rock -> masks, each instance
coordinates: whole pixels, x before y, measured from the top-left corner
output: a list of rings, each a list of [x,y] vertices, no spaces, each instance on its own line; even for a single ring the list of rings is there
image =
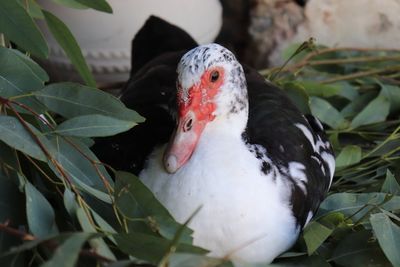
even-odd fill
[[[309,0],[305,8],[306,22],[303,24],[294,40],[304,40],[311,36],[315,37],[317,42],[323,44],[330,46],[343,46],[367,48],[400,48],[400,1],[398,0],[331,0]]]
[[[250,39],[245,54],[244,61],[248,64],[256,68],[264,68],[276,62],[280,62],[279,58],[280,58],[281,47],[283,47],[292,40],[297,33],[297,28],[305,20],[303,8],[294,1],[288,0],[255,0],[250,13],[250,24],[249,29]]]

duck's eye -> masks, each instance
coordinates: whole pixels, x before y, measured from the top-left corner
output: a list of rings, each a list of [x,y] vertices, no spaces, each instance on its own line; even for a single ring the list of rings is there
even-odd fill
[[[216,80],[217,82],[220,76],[219,71],[215,70],[211,72],[210,76],[210,80],[213,84],[214,82],[215,84]]]

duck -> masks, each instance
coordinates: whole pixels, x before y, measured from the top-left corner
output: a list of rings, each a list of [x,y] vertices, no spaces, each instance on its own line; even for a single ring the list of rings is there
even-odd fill
[[[238,266],[255,263],[270,263],[278,256],[292,247],[302,230],[311,220],[328,191],[334,175],[335,161],[332,147],[325,135],[323,126],[314,116],[302,114],[282,89],[268,81],[255,70],[242,65],[230,50],[217,43],[197,45],[184,31],[153,16],[146,23],[133,42],[132,51],[142,58],[135,61],[142,63],[133,68],[130,78],[120,97],[121,101],[146,117],[146,122],[119,136],[97,141],[94,150],[100,159],[114,167],[134,172],[179,223],[183,223],[198,210],[188,225],[193,231],[193,244],[209,251],[209,256],[228,259]],[[173,32],[177,40],[186,40],[186,44],[176,49],[169,44],[165,52],[151,53],[151,49],[140,52],[140,44],[149,36],[153,41],[158,24]]]

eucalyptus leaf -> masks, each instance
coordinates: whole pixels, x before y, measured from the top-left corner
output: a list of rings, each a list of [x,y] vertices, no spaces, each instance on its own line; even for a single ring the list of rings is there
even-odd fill
[[[378,242],[371,242],[370,240],[372,236],[371,232],[367,230],[362,230],[357,232],[351,233],[342,240],[340,242],[333,251],[333,253],[330,260],[344,267],[356,267],[375,266],[390,267],[390,265],[383,254],[377,243]],[[374,265],[370,264],[373,263]]]
[[[53,208],[47,200],[31,183],[27,182],[25,185],[26,203],[26,209],[30,232],[31,232],[37,237],[42,238],[50,236],[58,233],[58,229],[55,220],[55,214]]]
[[[92,248],[93,249],[99,254],[106,258],[110,259],[111,260],[116,260],[115,256],[111,250],[102,238],[94,238],[89,241],[89,242]],[[91,222],[88,217],[88,214],[82,209],[84,208],[79,207],[76,214],[79,222],[84,232],[91,233],[95,233],[97,232],[95,227]]]
[[[389,114],[390,106],[390,102],[385,95],[381,93],[373,100],[356,116],[354,118],[351,123],[351,128],[356,128],[361,126],[375,123],[384,121],[388,115]]]
[[[400,266],[400,255],[399,251],[400,243],[400,227],[393,223],[388,216],[382,213],[372,214],[370,218],[371,225],[381,247],[386,256],[394,266]]]
[[[209,257],[202,255],[193,254],[187,253],[175,253],[171,255],[168,265],[170,267],[180,267],[184,266],[187,267],[191,267],[208,266],[206,267],[220,266],[225,261],[222,259],[218,259]]]
[[[98,0],[94,1],[90,0],[75,0],[79,3],[88,7],[104,12],[108,13],[112,13],[113,11],[110,5],[104,0]]]
[[[157,264],[163,257],[168,251],[171,240],[165,239],[158,237],[141,233],[131,232],[127,234],[118,234],[114,236],[116,240],[119,247],[123,252],[138,258],[148,261],[153,264]],[[188,252],[198,254],[204,254],[207,252],[203,249],[186,244],[178,244],[176,251],[179,252]]]
[[[400,186],[393,174],[389,171],[391,170],[387,170],[386,177],[386,178],[382,186],[382,187],[381,191],[387,193],[400,195]]]
[[[111,225],[98,214],[94,211],[92,211],[92,214],[95,221],[98,226],[102,231],[103,232],[107,234],[107,238],[111,240],[115,245],[116,243],[116,242],[112,234],[116,234],[117,232]]]
[[[49,78],[44,70],[36,63],[29,58],[18,51],[13,49],[8,49],[0,46],[0,60],[1,64],[0,73],[0,96],[4,98],[8,98],[22,95],[26,95],[35,90],[43,89],[45,83]],[[44,112],[44,106],[32,96],[26,96],[17,100],[39,113]],[[16,107],[19,111],[23,111],[23,109],[19,109]]]
[[[363,94],[362,94],[346,105],[340,112],[345,118],[350,118],[356,116],[370,101],[374,99],[377,95],[375,92],[368,92]]]
[[[289,82],[282,85],[285,91],[289,97],[297,107],[302,112],[305,114],[309,114],[311,113],[310,106],[310,101],[308,96],[303,86],[300,84],[296,82]]]
[[[316,216],[316,218],[326,215],[331,213],[338,212],[342,213],[347,216],[352,216],[351,219],[356,220],[361,219],[365,215],[372,209],[378,206],[388,211],[398,210],[400,206],[400,196],[394,196],[388,199],[386,193],[377,193],[336,193],[329,196],[321,203],[320,208]]]
[[[275,261],[271,264],[256,264],[248,267],[328,267],[332,266],[322,257],[317,255],[312,255],[314,256],[306,256],[289,258],[276,261]]]
[[[43,14],[49,28],[52,34],[64,51],[72,63],[87,85],[90,86],[95,87],[96,83],[83,56],[80,48],[77,42],[72,34],[66,25],[59,19],[55,16],[49,12],[43,10]]]
[[[9,116],[0,115],[0,140],[4,142],[10,146],[34,158],[42,161],[46,161],[47,157],[41,148],[37,143],[32,136],[25,128],[17,118]],[[47,140],[41,133],[30,124],[26,122],[26,123],[34,135],[37,136],[44,146],[48,148]]]
[[[330,84],[328,85],[310,81],[299,81],[301,82],[297,82],[304,87],[307,93],[311,96],[315,96],[320,97],[327,98],[335,96],[340,96],[345,98],[349,100],[353,100],[358,96],[358,92],[357,91],[354,87],[349,84],[345,82],[341,82],[334,84]]]
[[[35,0],[17,0],[21,5],[25,7],[30,16],[35,19],[42,19],[44,18],[43,15],[41,8]]]
[[[310,100],[311,100],[310,105],[312,113],[315,116],[324,123],[335,129],[343,129],[347,127],[349,123],[340,113],[338,110],[327,101],[321,98],[315,97],[311,97]]]
[[[378,142],[379,147],[371,152],[365,155],[365,157],[369,158],[374,157],[378,157],[387,155],[389,153],[394,153],[392,152],[400,147],[400,138],[395,138],[397,139],[393,139],[389,140],[383,144],[381,146],[381,142],[378,141],[377,144]]]
[[[24,212],[24,207],[25,205],[23,195],[19,191],[14,181],[3,174],[2,169],[0,164],[0,223],[6,222],[7,220],[11,222],[15,225],[22,225],[26,223],[26,218]],[[4,231],[0,231],[0,266],[10,266],[15,263],[15,267],[23,266],[24,261],[22,257],[16,261],[11,257],[11,253],[9,253],[12,249],[21,245],[21,240],[17,237],[13,236],[9,234]]]
[[[139,209],[139,212],[144,218],[148,218],[151,227],[165,237],[172,240],[177,232],[182,227],[183,226],[176,222],[166,208],[157,200],[149,189],[134,175],[126,172],[116,172],[115,201],[121,212],[127,217],[134,218],[138,213],[134,208]],[[183,232],[181,238],[181,242],[187,243],[191,244],[192,240],[191,233],[193,232],[187,228]]]
[[[146,261],[140,260],[136,260],[133,259],[129,260],[121,260],[114,262],[111,263],[106,266],[108,267],[131,267],[140,266],[146,263]],[[132,256],[129,258],[133,258]]]
[[[341,168],[355,164],[360,162],[362,158],[362,151],[360,147],[355,145],[350,145],[343,148],[338,156],[337,155],[336,162],[336,168]]]
[[[145,120],[138,113],[125,107],[121,101],[112,95],[97,89],[72,83],[54,83],[39,91],[35,92],[35,96],[45,105],[51,110],[67,118],[93,114],[98,114],[123,120],[137,122],[142,122]]]
[[[390,111],[391,113],[395,113],[400,111],[400,87],[398,86],[391,85],[385,84],[380,83],[381,89],[382,87],[382,92],[385,96],[390,102]]]
[[[66,188],[63,196],[64,205],[67,211],[70,216],[75,217],[76,213],[77,210],[79,206],[78,205],[75,198],[75,195],[70,189]]]
[[[54,2],[60,5],[62,5],[70,8],[81,9],[85,9],[89,8],[87,6],[82,4],[75,0],[51,0]]]
[[[0,176],[2,172],[4,176],[8,178],[16,184],[17,184],[16,181],[18,181],[21,174],[21,169],[18,158],[17,151],[11,147],[5,144],[4,142],[0,141]],[[21,191],[22,193],[23,191],[23,187],[20,187]],[[21,186],[20,184],[17,185]]]
[[[314,222],[309,223],[305,229],[304,228],[303,236],[307,246],[308,255],[312,255],[322,244],[331,234],[333,230],[321,224],[316,221],[312,221]]]
[[[87,115],[79,116],[72,118],[62,123],[56,128],[55,133],[68,136],[94,137],[98,137],[114,135],[128,130],[136,125],[136,123],[131,121],[126,121],[102,115],[96,114]]]
[[[103,166],[91,162],[87,159],[90,158],[97,163],[98,161],[94,155],[87,147],[74,138],[70,140],[74,146],[67,142],[62,138],[54,137],[50,140],[53,148],[52,155],[58,162],[62,166],[64,171],[68,174],[72,182],[76,184],[80,188],[101,200],[107,202],[111,203],[111,198],[108,194],[108,191],[105,185],[105,182],[111,186],[113,185],[113,181]],[[63,178],[62,174],[51,164],[51,166],[56,174],[61,178]],[[102,174],[104,180],[98,175]],[[97,166],[98,170],[94,167]]]
[[[90,239],[93,235],[89,233],[75,233],[72,235],[60,245],[56,249],[51,259],[43,264],[42,267],[74,267],[78,259],[81,248],[86,240]]]
[[[5,36],[14,42],[19,46],[29,52],[39,57],[47,58],[48,54],[48,49],[47,44],[42,34],[24,7],[14,0],[10,1],[0,1],[0,32],[4,33]]]

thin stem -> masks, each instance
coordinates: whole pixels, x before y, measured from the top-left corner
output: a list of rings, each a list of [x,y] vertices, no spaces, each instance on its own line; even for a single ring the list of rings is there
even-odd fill
[[[56,185],[63,185],[63,183],[57,182],[50,177],[35,161],[28,156],[24,154],[24,155],[36,168],[44,177],[52,183]]]
[[[0,46],[5,47],[6,47],[5,38],[4,39],[4,34],[0,33]]]
[[[400,66],[391,66],[393,67],[389,67],[381,69],[375,69],[366,71],[362,71],[354,73],[352,73],[347,75],[343,75],[329,79],[328,79],[321,81],[320,82],[320,83],[325,84],[333,83],[335,82],[347,80],[352,80],[358,78],[375,75],[377,74],[394,71],[398,71],[400,70]]]
[[[391,52],[400,52],[400,49],[394,49],[356,48],[331,48],[316,50],[310,53],[306,56],[299,62],[295,64],[285,67],[280,66],[259,71],[264,76],[275,71],[279,70],[279,72],[293,72],[306,66],[331,65],[338,64],[361,63],[369,62],[390,61],[388,60],[396,61],[400,60],[400,56],[379,56],[363,57],[359,57],[339,59],[315,60],[310,60],[313,58],[320,55],[330,53],[341,51],[347,51],[370,52],[378,51]]]
[[[19,238],[22,240],[29,241],[37,240],[37,238],[29,233],[9,227],[9,221],[4,222],[6,223],[0,223],[0,231],[2,231]],[[82,256],[84,256],[92,258],[105,263],[109,263],[113,261],[112,260],[96,253],[95,251],[86,249],[82,249],[79,254]],[[51,240],[44,240],[42,244],[48,248],[52,250],[54,250],[58,247],[57,243]]]

